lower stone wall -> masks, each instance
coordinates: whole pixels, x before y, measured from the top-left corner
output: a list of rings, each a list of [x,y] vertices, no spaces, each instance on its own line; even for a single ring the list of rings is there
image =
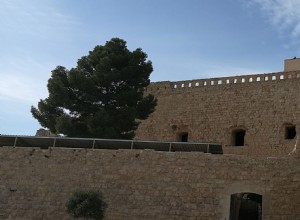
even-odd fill
[[[158,152],[146,150],[97,150],[53,148],[45,150],[37,148],[15,148],[1,147],[0,152],[0,219],[28,220],[43,219],[58,219],[63,220],[72,219],[66,214],[65,204],[71,193],[76,189],[98,189],[102,191],[108,206],[105,219],[128,219],[132,220],[151,219],[177,219],[228,220],[230,208],[230,195],[235,193],[250,192],[262,195],[263,220],[300,220],[300,165],[298,157],[255,159],[237,155],[215,155],[200,153],[180,153]]]

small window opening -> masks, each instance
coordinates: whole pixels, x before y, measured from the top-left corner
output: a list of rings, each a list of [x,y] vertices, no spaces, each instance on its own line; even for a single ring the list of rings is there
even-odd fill
[[[296,136],[296,127],[293,125],[289,125],[291,126],[286,126],[285,133],[285,139],[294,139]]]
[[[182,142],[188,142],[188,133],[186,132],[182,132],[184,133],[180,133],[179,137],[179,141]]]
[[[237,129],[239,130],[234,130],[232,134],[232,145],[235,146],[244,146],[244,140],[246,132],[244,129]]]

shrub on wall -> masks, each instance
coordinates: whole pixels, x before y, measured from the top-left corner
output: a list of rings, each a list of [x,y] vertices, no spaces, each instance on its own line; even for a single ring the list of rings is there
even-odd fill
[[[107,205],[103,199],[103,198],[102,194],[98,191],[92,190],[77,190],[72,193],[72,194],[68,201],[67,200],[66,207],[67,211],[72,217],[77,218],[82,218],[86,220],[91,219],[98,220],[102,220],[104,217],[105,211],[107,207]]]

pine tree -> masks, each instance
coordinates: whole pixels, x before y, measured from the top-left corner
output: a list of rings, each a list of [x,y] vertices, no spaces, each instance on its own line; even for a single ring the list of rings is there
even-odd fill
[[[57,66],[52,72],[51,78],[48,81],[48,85],[49,97],[39,101],[37,108],[32,105],[31,110],[33,117],[37,119],[42,126],[48,128],[53,133],[76,137],[112,138],[127,139],[132,139],[140,121],[145,119],[155,110],[156,100],[152,94],[144,95],[145,88],[150,84],[149,76],[153,70],[151,61],[147,60],[147,54],[139,48],[131,52],[127,48],[126,41],[118,38],[113,38],[103,46],[97,46],[87,55],[79,59],[76,67],[69,70],[61,66]]]

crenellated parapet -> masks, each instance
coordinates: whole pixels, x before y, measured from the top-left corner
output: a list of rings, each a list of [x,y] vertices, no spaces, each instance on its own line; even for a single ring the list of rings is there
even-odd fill
[[[285,72],[265,73],[261,74],[245,75],[225,77],[214,78],[200,79],[180,81],[176,81],[172,82],[171,81],[157,82],[152,83],[148,86],[147,91],[154,92],[160,90],[170,90],[188,88],[192,88],[203,87],[228,85],[235,84],[254,83],[258,83],[274,81],[288,80],[293,79],[300,78],[300,71],[288,71],[290,72]]]

